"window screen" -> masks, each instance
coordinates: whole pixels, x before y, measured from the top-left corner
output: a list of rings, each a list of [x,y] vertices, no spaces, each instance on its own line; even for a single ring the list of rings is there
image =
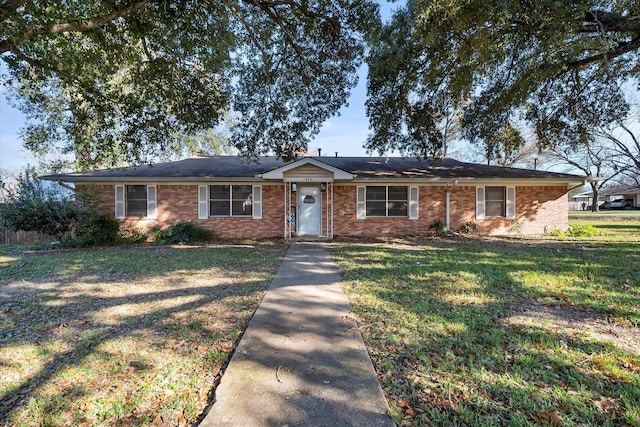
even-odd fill
[[[505,187],[485,187],[485,215],[488,217],[501,217],[505,216]]]
[[[126,185],[126,217],[147,217],[147,185]]]

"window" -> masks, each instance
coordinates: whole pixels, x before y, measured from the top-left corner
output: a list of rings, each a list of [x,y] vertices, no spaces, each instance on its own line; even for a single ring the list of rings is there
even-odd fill
[[[151,218],[150,219],[156,218],[156,185],[115,185],[115,215],[117,219],[123,219],[126,217]]]
[[[262,186],[258,185],[200,185],[198,188],[198,219],[206,220],[211,216],[249,216],[255,219],[262,219]]]
[[[404,186],[366,186],[365,195],[366,217],[406,217],[408,214],[408,187]]]
[[[490,217],[505,217],[508,219],[515,219],[515,187],[493,186],[476,187],[476,219],[484,219]]]
[[[125,213],[126,217],[147,217],[147,189],[145,185],[126,185],[126,198]]]
[[[211,185],[209,188],[209,216],[253,216],[253,194],[251,185]]]
[[[505,187],[485,187],[485,213],[486,217],[501,217],[505,216]]]

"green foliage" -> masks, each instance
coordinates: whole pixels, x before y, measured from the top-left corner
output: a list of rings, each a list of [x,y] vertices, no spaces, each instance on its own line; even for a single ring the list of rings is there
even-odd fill
[[[183,153],[177,153],[180,155],[182,154],[204,156],[232,155],[234,151],[232,147],[231,137],[228,134],[210,129],[193,135],[183,137],[181,143]]]
[[[518,234],[521,233],[523,225],[519,220],[515,219],[511,221],[511,231]]]
[[[478,228],[477,224],[473,222],[468,222],[464,224],[460,227],[459,233],[462,234],[473,234],[477,232]]]
[[[567,231],[556,230],[552,231],[551,235],[558,237],[589,237],[602,236],[604,233],[597,228],[592,225],[588,224],[571,224]]]
[[[377,18],[377,6],[370,0],[314,0],[307,2],[260,2],[230,1],[205,3],[194,0],[175,2],[153,2],[138,0],[123,3],[101,0],[88,2],[75,0],[61,3],[7,2],[1,8],[0,58],[9,70],[4,76],[19,108],[35,121],[22,130],[28,149],[38,153],[53,151],[74,152],[82,167],[119,165],[124,161],[143,162],[151,157],[182,149],[180,141],[184,135],[195,135],[217,126],[229,111],[238,114],[232,136],[242,154],[254,155],[270,151],[286,157],[304,147],[325,120],[339,111],[357,80],[357,70],[362,60],[365,34]]]
[[[15,192],[10,191],[6,198],[4,203],[0,204],[0,224],[10,229],[37,232],[48,235],[60,240],[70,233],[81,220],[83,215],[83,208],[73,200],[70,195],[57,188],[51,188],[45,189],[41,181],[36,178],[34,170],[28,170],[18,176],[18,187]]]
[[[147,234],[136,228],[123,226],[121,224],[119,229],[118,236],[118,242],[126,244],[141,244],[147,242],[149,238]]]
[[[521,128],[536,129],[539,145],[546,146],[562,143],[575,146],[593,141],[593,126],[605,125],[625,116],[628,106],[622,94],[625,83],[637,84],[640,73],[640,24],[637,3],[622,0],[558,2],[553,0],[490,2],[479,0],[428,2],[409,0],[379,32],[372,42],[368,58],[369,72],[367,111],[373,131],[366,145],[368,149],[383,152],[398,150],[403,153],[424,156],[442,152],[444,137],[442,130],[445,118],[460,112],[461,136],[469,141],[480,143],[490,159],[508,157],[522,142]]]
[[[484,140],[485,152],[486,159],[489,161],[494,161],[498,164],[504,166],[510,165],[526,142],[519,131],[513,124],[508,123],[497,131],[486,136]]]
[[[448,231],[445,225],[442,221],[438,220],[437,220],[433,222],[428,226],[428,229],[434,231],[437,236],[443,237],[447,235]]]
[[[155,242],[161,244],[185,244],[207,242],[212,241],[214,237],[212,232],[203,228],[197,226],[189,222],[182,221],[174,224],[165,230],[160,230],[156,229],[153,233]]]
[[[97,246],[108,246],[113,245],[121,241],[119,237],[120,222],[110,215],[103,214],[101,215],[91,215],[82,225],[77,232],[75,237],[71,243],[72,246],[80,247]]]

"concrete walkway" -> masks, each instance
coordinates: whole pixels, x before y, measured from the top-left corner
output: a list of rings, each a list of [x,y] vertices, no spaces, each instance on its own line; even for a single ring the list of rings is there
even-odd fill
[[[388,407],[362,339],[350,315],[350,307],[341,286],[337,269],[324,243],[298,242],[291,246],[271,285],[242,338],[216,391],[215,402],[201,426],[384,426],[397,425],[388,414]]]

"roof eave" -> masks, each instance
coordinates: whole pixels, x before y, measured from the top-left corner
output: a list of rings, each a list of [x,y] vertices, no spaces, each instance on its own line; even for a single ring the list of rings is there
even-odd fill
[[[129,177],[125,176],[121,177],[97,177],[85,176],[81,177],[65,176],[44,176],[39,178],[50,181],[55,181],[77,183],[112,183],[135,182],[147,182],[186,183],[190,182],[197,183],[205,181],[208,182],[249,182],[264,181],[263,179],[255,177],[227,177],[205,176],[181,177]]]
[[[557,177],[549,178],[511,178],[493,177],[485,178],[463,177],[410,177],[363,177],[357,176],[352,182],[356,183],[361,182],[379,182],[414,183],[418,182],[425,183],[436,183],[444,185],[461,185],[465,184],[476,185],[486,183],[502,183],[506,182],[511,184],[524,185],[538,185],[543,182],[546,185],[572,185],[585,183],[585,181],[579,177],[573,178],[561,178]]]

